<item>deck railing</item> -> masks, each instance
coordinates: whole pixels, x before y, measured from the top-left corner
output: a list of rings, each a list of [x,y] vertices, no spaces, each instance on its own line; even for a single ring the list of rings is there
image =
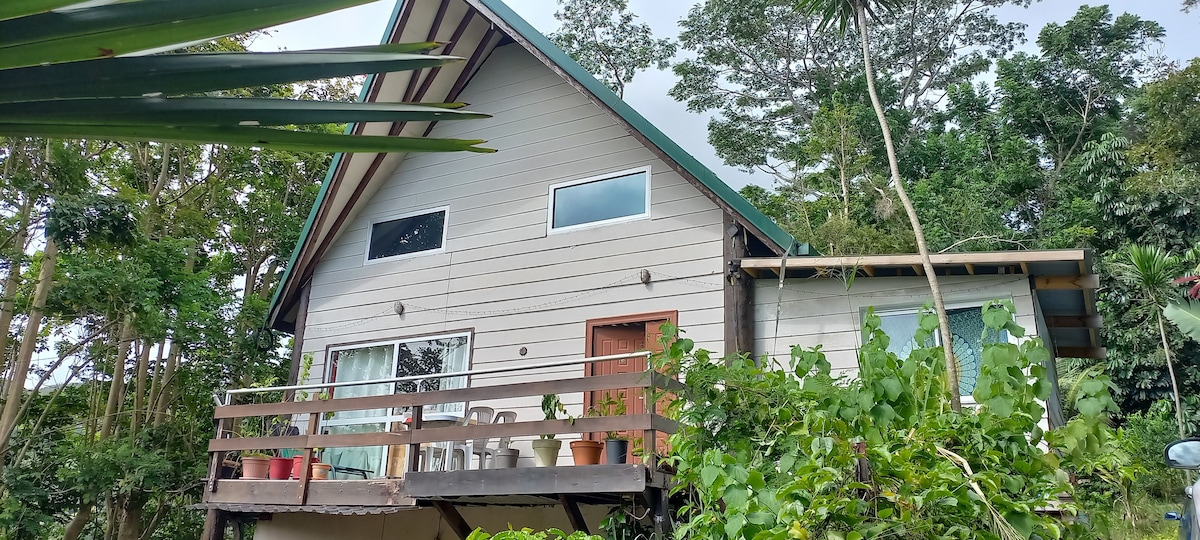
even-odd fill
[[[682,386],[678,381],[652,370],[620,374],[561,378],[528,382],[345,398],[319,399],[319,391],[339,387],[433,380],[476,375],[528,372],[542,369],[646,356],[650,353],[635,353],[511,367],[375,380],[311,384],[230,390],[215,410],[216,436],[209,444],[210,460],[208,491],[216,491],[223,456],[230,452],[297,449],[303,457],[296,501],[305,504],[315,448],[407,446],[405,471],[418,471],[420,446],[429,444],[468,440],[611,432],[641,433],[641,440],[652,449],[660,433],[670,434],[676,431],[675,422],[657,413],[659,395],[681,391]],[[570,419],[524,421],[422,428],[422,420],[426,408],[444,404],[473,403],[557,394],[617,391],[637,391],[643,398],[644,412],[617,416],[586,416]],[[323,416],[330,413],[374,409],[408,409],[411,420],[406,430],[348,434],[323,434],[319,432]],[[301,418],[308,415],[306,434],[271,436],[233,436],[235,426],[245,418]],[[309,400],[238,404],[238,399],[249,394],[281,392],[309,391]],[[646,451],[643,456],[650,470],[654,470],[655,451]]]

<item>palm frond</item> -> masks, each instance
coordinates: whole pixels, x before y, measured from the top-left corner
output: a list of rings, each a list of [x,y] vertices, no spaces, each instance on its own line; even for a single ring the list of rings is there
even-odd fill
[[[433,122],[485,118],[486,114],[461,110],[461,103],[341,103],[301,100],[212,97],[205,93],[363,74],[425,69],[463,60],[456,57],[428,54],[441,43],[414,43],[276,53],[233,52],[132,55],[259,29],[373,1],[359,0],[129,0],[101,5],[59,0],[0,0],[0,135],[242,145],[300,151],[387,152],[491,152],[475,140],[370,136],[276,129],[261,127],[362,122]]]

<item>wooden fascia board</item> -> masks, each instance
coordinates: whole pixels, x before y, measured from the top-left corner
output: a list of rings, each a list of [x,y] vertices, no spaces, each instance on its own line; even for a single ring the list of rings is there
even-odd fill
[[[1009,265],[1022,263],[1077,261],[1084,261],[1086,250],[1073,250],[1022,251],[1002,252],[975,252],[931,254],[930,258],[933,264],[942,266],[951,265]],[[849,256],[817,256],[788,258],[787,269],[834,267],[846,268],[855,267],[909,267],[923,264],[919,254],[898,254],[892,255]],[[765,269],[779,271],[782,259],[774,258],[749,258],[742,261],[742,268]]]

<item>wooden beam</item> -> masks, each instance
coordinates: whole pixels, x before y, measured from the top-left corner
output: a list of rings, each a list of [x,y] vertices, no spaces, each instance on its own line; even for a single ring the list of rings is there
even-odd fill
[[[1036,276],[1034,279],[1034,288],[1042,290],[1068,290],[1097,289],[1099,286],[1099,276],[1095,274],[1077,276]]]
[[[574,531],[581,532],[585,534],[591,534],[586,522],[575,499],[571,495],[565,494],[559,494],[559,500],[567,514],[570,523]]]
[[[967,271],[969,275],[975,275],[975,268],[974,264],[968,263],[964,263],[964,266]]]
[[[398,432],[378,432],[350,434],[286,436],[215,439],[209,441],[209,452],[252,450],[377,446],[403,445],[484,438],[517,437],[550,434],[596,433],[614,431],[639,431],[651,429],[673,434],[677,429],[677,422],[652,413],[619,416],[578,418],[574,420],[548,420],[417,429]]]
[[[641,387],[653,384],[656,388],[675,391],[683,391],[682,383],[662,375],[648,371],[610,375],[553,380],[459,389],[355,398],[339,398],[327,400],[313,400],[297,402],[233,405],[217,407],[214,412],[214,419],[332,412],[352,410],[364,410],[489,400],[543,395],[550,393],[569,393]]]
[[[1028,275],[1030,274],[1028,263],[1029,262],[1021,261],[1019,264],[1023,274]]]
[[[451,502],[439,500],[436,500],[431,503],[437,510],[444,520],[461,540],[465,540],[474,530],[466,521],[457,510]]]
[[[870,265],[864,265],[860,267],[868,277],[875,277],[875,268]]]
[[[941,253],[929,255],[934,265],[1016,265],[1022,262],[1030,263],[1045,262],[1076,262],[1086,259],[1086,249],[1068,250],[981,252]],[[794,257],[788,258],[787,267],[791,269],[834,267],[888,266],[895,267],[904,267],[923,264],[919,254],[899,254],[895,255]],[[742,261],[742,268],[767,269],[779,271],[780,258],[749,258]]]
[[[724,354],[729,355],[740,353],[753,353],[753,304],[752,300],[753,282],[740,266],[740,260],[749,254],[745,243],[745,230],[728,214],[723,214],[725,236],[723,243],[723,256],[726,270],[723,287],[724,301]]]
[[[403,494],[403,481],[399,479],[378,478],[366,480],[315,480],[311,482],[306,504],[310,506],[415,506],[416,502]],[[206,494],[205,503],[287,505],[296,505],[295,490],[300,482],[289,480],[230,480],[221,483],[220,489],[216,493]]]
[[[1063,358],[1078,358],[1105,359],[1107,356],[1105,347],[1056,347],[1055,350],[1056,357]]]
[[[419,500],[435,500],[453,497],[490,496],[501,495],[543,495],[615,493],[640,493],[647,488],[648,468],[642,464],[601,465],[550,467],[533,467],[506,469],[474,469],[443,472],[411,472],[406,474],[403,484],[403,495]]]
[[[291,356],[288,380],[288,385],[296,385],[303,359],[303,350],[304,336],[311,291],[311,284],[306,284],[301,288],[295,329],[293,336],[293,350]],[[295,391],[284,391],[283,402],[289,402],[294,401]]]
[[[917,276],[924,276],[925,272],[923,264],[914,264],[910,265],[913,270]]]
[[[1103,316],[1098,315],[1068,316],[1046,316],[1046,322],[1048,327],[1053,328],[1103,328]]]

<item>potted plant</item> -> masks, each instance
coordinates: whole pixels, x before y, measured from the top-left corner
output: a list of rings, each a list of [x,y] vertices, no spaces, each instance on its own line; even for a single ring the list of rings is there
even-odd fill
[[[293,459],[287,457],[269,456],[268,467],[269,467],[268,478],[272,480],[287,480],[291,475],[293,464]]]
[[[310,464],[311,470],[311,480],[327,480],[330,472],[332,468],[331,464],[316,462]]]
[[[578,440],[570,443],[573,458],[575,465],[594,465],[599,463],[600,455],[604,447],[600,441]]]
[[[607,464],[623,464],[627,462],[627,456],[629,452],[629,441],[627,436],[619,432],[610,431],[606,433],[604,447]],[[594,404],[588,414],[595,416],[624,416],[627,411],[623,393],[617,398],[606,392],[604,399]]]
[[[495,450],[493,461],[495,468],[516,468],[519,455],[519,449],[510,447],[506,448],[499,448]],[[555,455],[556,457],[558,448],[555,448]]]
[[[545,467],[556,466],[562,441],[557,440],[553,434],[544,434],[532,443],[536,466]],[[557,415],[560,411],[569,419],[570,417],[557,394],[545,394],[542,399],[541,407],[546,420],[557,420]]]
[[[248,452],[242,454],[241,461],[242,472],[241,479],[257,479],[259,480],[268,478],[271,456],[261,452]]]

